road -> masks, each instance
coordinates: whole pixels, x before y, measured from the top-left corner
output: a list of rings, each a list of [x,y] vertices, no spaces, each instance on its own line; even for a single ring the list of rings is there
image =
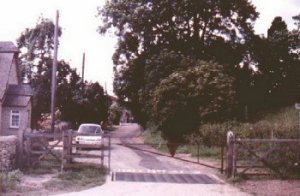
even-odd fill
[[[164,196],[182,196],[187,195],[191,196],[208,195],[226,195],[231,196],[235,195],[242,196],[247,194],[227,184],[217,177],[215,169],[208,168],[198,164],[173,158],[168,155],[163,156],[155,152],[155,150],[148,146],[143,145],[128,147],[124,144],[133,143],[141,143],[140,134],[140,127],[136,124],[128,124],[117,127],[119,128],[112,133],[111,160],[111,168],[113,176],[109,176],[106,183],[104,185],[83,191],[64,194],[65,196],[86,195],[107,195],[116,196],[120,195],[129,196],[145,196],[149,195]],[[197,182],[200,178],[205,180]],[[185,181],[176,181],[180,179]]]
[[[205,171],[212,172],[216,171],[197,164],[189,163],[173,158],[167,154],[164,156],[160,153],[156,153],[155,154],[156,150],[146,145],[135,145],[142,143],[141,139],[139,138],[140,134],[140,127],[136,124],[127,124],[120,126],[117,130],[112,133],[112,158],[111,165],[113,171],[122,170],[143,170],[141,171],[150,170],[164,170],[168,172],[174,171],[183,172],[187,172],[191,173]],[[131,143],[133,143],[133,145],[127,145]]]

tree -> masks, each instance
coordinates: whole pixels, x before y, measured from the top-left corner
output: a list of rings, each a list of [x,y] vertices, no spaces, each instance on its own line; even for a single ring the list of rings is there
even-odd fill
[[[122,0],[118,1],[108,1],[103,9],[99,9],[99,15],[102,20],[103,24],[99,29],[101,33],[105,33],[110,29],[115,30],[115,34],[119,37],[118,46],[113,57],[115,74],[114,87],[115,92],[123,102],[126,102],[132,110],[135,118],[144,125],[149,119],[149,115],[143,111],[144,106],[151,105],[147,96],[151,91],[159,82],[181,66],[176,63],[167,64],[168,55],[164,57],[162,53],[169,54],[173,53],[191,57],[201,60],[213,60],[222,64],[236,65],[240,62],[242,53],[239,49],[239,44],[253,33],[253,23],[258,15],[253,5],[246,0],[228,1],[200,1],[196,0],[186,1],[156,0]],[[149,86],[149,74],[153,72],[153,80]],[[227,58],[230,54],[231,58]]]
[[[263,93],[265,98],[264,98],[267,103],[261,103],[268,107],[278,107],[294,103],[299,95],[299,83],[298,74],[300,70],[299,67],[299,56],[295,52],[296,47],[297,49],[297,44],[293,38],[292,32],[288,31],[286,23],[282,19],[281,17],[275,17],[268,31],[268,38],[261,38],[260,45],[256,44],[255,52],[259,74],[257,74],[255,82],[256,87],[259,88],[264,87]]]
[[[235,102],[234,100],[235,92],[233,87],[234,79],[225,72],[224,66],[217,64],[194,60],[195,65],[185,70],[180,71],[176,71],[161,81],[159,85],[155,89],[153,95],[153,104],[152,115],[158,123],[159,129],[161,129],[167,139],[173,142],[180,142],[184,136],[190,134],[198,129],[199,125],[206,122],[215,122],[230,118],[231,109],[234,108]]]
[[[123,111],[123,108],[116,102],[112,104],[111,104],[109,108],[109,119],[110,123],[117,125],[120,123],[121,116]]]
[[[34,91],[32,106],[32,124],[35,128],[37,121],[41,118],[41,114],[50,113],[51,82],[54,42],[54,25],[52,21],[41,17],[34,28],[25,30],[17,40],[18,46],[21,52],[19,59],[19,63],[23,71],[22,72],[25,82],[29,82]],[[63,60],[59,60],[57,68],[57,83],[56,104],[61,113],[61,118],[70,122],[75,126],[83,122],[92,122],[99,123],[107,118],[108,106],[110,103],[101,86],[97,83],[90,83],[84,82],[84,89],[82,89],[82,80],[76,72],[76,70],[71,68],[69,64]],[[59,30],[59,35],[61,35],[61,30]]]
[[[52,20],[40,17],[35,27],[31,29],[25,29],[17,40],[17,45],[21,52],[19,56],[19,61],[22,68],[22,76],[29,82],[34,86],[39,75],[43,74],[48,67],[49,67],[52,62],[52,57],[54,46],[54,30],[55,26]],[[60,27],[58,31],[58,36],[61,36],[62,32]]]
[[[33,101],[32,108],[32,125],[35,127],[37,121],[41,116],[41,114],[49,111],[50,107],[50,97],[51,75],[53,58],[52,57],[54,46],[54,30],[55,26],[51,20],[43,18],[40,18],[37,23],[35,27],[31,29],[25,29],[17,40],[17,45],[21,52],[19,56],[19,64],[21,68],[21,74],[25,81],[25,82],[29,82],[34,91]],[[61,35],[61,31],[59,27],[59,36]],[[59,62],[63,64],[65,62]]]

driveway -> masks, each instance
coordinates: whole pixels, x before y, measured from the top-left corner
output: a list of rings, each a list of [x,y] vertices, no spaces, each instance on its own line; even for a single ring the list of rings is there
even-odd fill
[[[179,160],[168,155],[162,155],[155,153],[155,149],[145,145],[133,146],[126,146],[125,144],[134,142],[139,143],[143,142],[139,139],[140,131],[140,127],[136,124],[124,124],[112,133],[111,162],[112,175],[108,176],[107,181],[104,185],[83,191],[64,194],[64,196],[87,195],[106,195],[119,196],[117,195],[132,196],[139,195],[174,196],[178,195],[182,196],[187,195],[191,196],[208,195],[247,195],[247,194],[224,182],[216,175],[218,171],[192,162]]]

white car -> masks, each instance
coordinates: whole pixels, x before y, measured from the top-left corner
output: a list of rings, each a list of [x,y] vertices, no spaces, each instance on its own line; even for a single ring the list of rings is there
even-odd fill
[[[95,145],[95,147],[101,145],[102,145],[102,137],[104,132],[103,131],[101,128],[101,126],[97,124],[81,124],[78,130],[78,133],[81,135],[76,136],[75,140],[77,144],[91,145]],[[92,148],[94,146],[88,146],[88,148]],[[81,148],[76,148],[79,149]]]

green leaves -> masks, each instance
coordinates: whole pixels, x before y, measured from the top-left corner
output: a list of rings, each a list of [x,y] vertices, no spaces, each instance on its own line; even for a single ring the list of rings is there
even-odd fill
[[[50,112],[50,99],[51,95],[50,90],[52,69],[54,42],[53,38],[54,34],[54,25],[52,21],[48,19],[41,18],[34,28],[25,30],[20,36],[17,42],[21,52],[19,57],[19,61],[23,69],[23,75],[30,84],[34,90],[34,93],[32,105],[32,116],[33,126],[35,126],[41,115]],[[62,112],[62,119],[70,122],[75,125],[84,122],[92,122],[99,123],[107,118],[108,105],[111,103],[104,94],[103,88],[97,83],[85,83],[76,72],[76,70],[71,68],[69,64],[62,60],[58,61],[57,74],[57,108]],[[134,38],[131,45],[134,47]],[[59,29],[59,35],[61,35],[61,31]],[[83,91],[82,87],[85,87]]]
[[[194,67],[190,67],[183,70],[177,71],[174,72],[160,82],[153,91],[152,102],[152,116],[158,124],[160,128],[170,140],[179,140],[188,134],[196,130],[201,123],[209,121],[216,121],[226,119],[230,117],[230,110],[235,104],[234,99],[235,93],[233,87],[234,79],[226,74],[224,72],[224,67],[218,64],[214,63],[199,61],[194,61]]]

